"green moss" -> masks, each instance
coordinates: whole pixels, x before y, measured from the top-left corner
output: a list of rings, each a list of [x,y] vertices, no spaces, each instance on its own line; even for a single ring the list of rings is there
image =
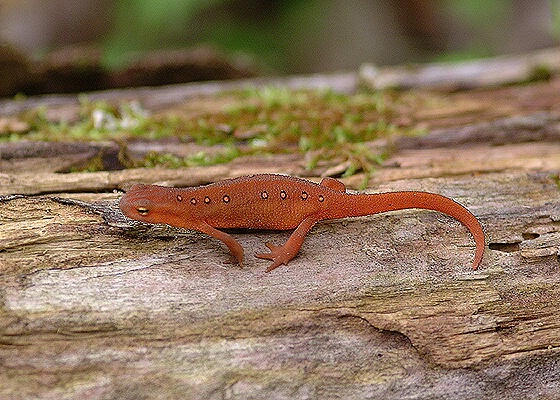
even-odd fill
[[[11,140],[71,140],[82,141],[113,140],[124,144],[133,139],[156,140],[167,137],[175,137],[185,142],[194,142],[206,146],[224,145],[225,150],[198,153],[185,158],[170,154],[151,154],[143,161],[134,165],[152,166],[163,165],[171,168],[183,166],[206,165],[227,162],[240,155],[267,154],[297,151],[306,155],[308,169],[332,165],[347,166],[340,172],[346,176],[362,171],[370,175],[390,150],[386,147],[375,151],[365,143],[396,135],[420,133],[412,128],[399,126],[397,122],[407,108],[397,93],[387,92],[362,93],[351,95],[338,93],[331,90],[292,90],[285,87],[253,88],[190,101],[183,108],[151,115],[136,102],[125,102],[117,105],[100,101],[93,102],[84,97],[80,98],[78,117],[71,121],[53,121],[46,109],[40,108],[26,113],[20,116],[30,127],[27,132],[10,135]]]
[[[150,152],[144,160],[136,165],[137,166],[148,167],[163,166],[167,168],[175,168],[197,166],[206,166],[226,163],[239,156],[239,151],[234,147],[227,147],[226,149],[215,154],[208,154],[207,152],[201,151],[185,157],[180,157],[167,153]]]
[[[556,173],[552,173],[554,174],[550,174],[549,177],[556,185],[560,190],[560,174]]]
[[[137,102],[127,103],[123,102],[117,107],[103,101],[91,102],[85,97],[81,97],[79,110],[76,120],[69,121],[64,119],[55,120],[54,117],[49,117],[48,111],[43,107],[28,111],[22,114],[20,118],[29,125],[29,131],[12,136],[10,140],[63,141],[92,141],[125,139],[133,137],[156,137],[168,136],[165,132],[167,128],[150,119],[148,114]]]
[[[349,165],[343,175],[350,175],[358,171],[363,171],[369,174],[374,171],[374,167],[382,161],[388,150],[384,149],[378,153],[373,152],[363,143],[400,134],[410,134],[414,130],[398,128],[394,122],[399,114],[394,106],[396,102],[388,92],[364,93],[356,95],[347,95],[329,91],[291,91],[285,88],[265,88],[264,90],[250,89],[242,93],[243,99],[224,110],[231,122],[237,121],[238,125],[265,124],[267,129],[250,140],[261,149],[275,152],[287,147],[296,146],[302,154],[312,152],[313,156],[309,158],[307,169],[313,169],[322,161]]]

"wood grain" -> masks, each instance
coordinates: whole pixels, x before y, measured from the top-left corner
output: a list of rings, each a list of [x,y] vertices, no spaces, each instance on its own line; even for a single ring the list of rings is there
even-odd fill
[[[227,248],[205,235],[161,226],[146,226],[124,218],[116,206],[122,189],[137,181],[183,186],[194,185],[253,172],[284,172],[305,175],[299,156],[284,156],[272,161],[249,157],[227,165],[205,168],[107,171],[90,173],[3,171],[0,175],[0,398],[380,398],[557,398],[560,394],[560,272],[558,257],[560,241],[560,147],[558,143],[558,102],[540,100],[539,110],[520,100],[498,116],[483,112],[457,122],[461,111],[422,116],[431,133],[422,138],[399,142],[397,151],[372,178],[368,192],[421,189],[455,198],[480,218],[490,244],[479,272],[469,270],[475,245],[465,228],[452,219],[434,212],[412,210],[318,224],[307,238],[297,259],[266,275],[266,263],[251,256],[264,250],[264,242],[283,243],[289,232],[235,231],[231,234],[247,249],[244,269],[229,265]],[[553,93],[558,81],[522,86],[446,94],[449,110],[459,110],[456,102],[502,103],[506,89],[512,99],[524,99],[520,92]],[[351,177],[345,181],[354,188],[362,177]]]

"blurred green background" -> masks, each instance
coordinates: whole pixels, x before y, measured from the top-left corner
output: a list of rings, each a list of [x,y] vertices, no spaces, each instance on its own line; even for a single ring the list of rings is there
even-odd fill
[[[76,44],[99,46],[104,65],[114,68],[121,67],[131,58],[150,50],[182,48],[208,43],[230,56],[254,60],[264,72],[280,74],[323,72],[356,69],[363,61],[382,65],[441,60],[454,60],[519,52],[557,45],[559,37],[559,0],[348,0],[62,0],[0,0],[0,40],[11,44],[33,56],[39,56],[53,49]]]

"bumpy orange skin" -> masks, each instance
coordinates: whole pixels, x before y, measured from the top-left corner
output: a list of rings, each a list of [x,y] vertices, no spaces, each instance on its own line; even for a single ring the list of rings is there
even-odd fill
[[[224,242],[241,265],[243,258],[243,249],[235,239],[219,229],[228,228],[240,228],[282,230],[296,229],[282,247],[266,243],[271,253],[257,254],[257,257],[273,261],[266,272],[287,263],[297,255],[307,233],[318,221],[368,215],[390,211],[415,208],[438,211],[455,218],[468,228],[476,241],[476,251],[472,268],[477,269],[482,260],[485,247],[485,238],[481,224],[473,214],[454,200],[437,194],[415,191],[394,192],[377,194],[348,194],[343,183],[333,178],[326,178],[319,184],[293,177],[279,175],[262,174],[236,178],[204,186],[183,189],[149,185],[136,185],[121,198],[119,206],[126,216],[142,222],[166,224],[177,227],[197,230],[208,234]]]

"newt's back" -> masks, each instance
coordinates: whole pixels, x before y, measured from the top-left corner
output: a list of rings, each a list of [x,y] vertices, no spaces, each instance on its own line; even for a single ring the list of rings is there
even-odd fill
[[[329,188],[304,180],[288,176],[263,174],[232,179],[200,187],[181,189],[150,185],[136,185],[121,198],[120,206],[126,216],[146,222],[168,224],[188,228],[195,228],[202,221],[216,228],[240,228],[284,230],[296,228],[305,217],[318,212],[330,204],[339,193]]]

